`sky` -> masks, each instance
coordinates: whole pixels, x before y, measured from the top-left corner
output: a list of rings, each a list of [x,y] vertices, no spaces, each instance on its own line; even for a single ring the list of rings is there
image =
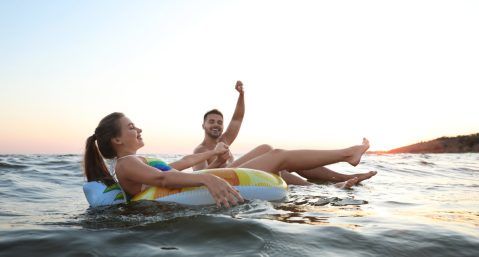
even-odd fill
[[[238,95],[234,88],[236,80],[244,81],[246,112],[239,136],[231,147],[233,153],[243,153],[262,143],[285,149],[334,149],[359,144],[364,136],[371,141],[371,150],[386,150],[444,136],[466,135],[479,132],[479,108],[477,102],[479,77],[479,1],[442,0],[386,1],[282,1],[278,0],[198,1],[44,0],[0,1],[0,154],[82,154],[86,137],[92,135],[101,118],[114,111],[124,112],[143,132],[145,146],[141,153],[190,153],[203,139],[202,121],[204,112],[216,107],[224,113],[226,125],[231,119]]]

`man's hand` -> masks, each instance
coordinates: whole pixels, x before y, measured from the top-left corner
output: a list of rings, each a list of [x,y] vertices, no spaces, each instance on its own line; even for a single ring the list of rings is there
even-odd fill
[[[238,80],[236,83],[235,88],[240,94],[244,94],[243,88],[243,84],[242,82]]]
[[[215,154],[220,156],[225,154],[229,152],[229,146],[222,142],[221,142],[217,143],[217,144],[214,149]]]
[[[228,145],[224,144],[223,142],[219,142],[216,146],[214,150],[216,154],[216,158],[213,163],[214,163],[216,167],[220,167],[224,165],[225,165],[231,156]]]

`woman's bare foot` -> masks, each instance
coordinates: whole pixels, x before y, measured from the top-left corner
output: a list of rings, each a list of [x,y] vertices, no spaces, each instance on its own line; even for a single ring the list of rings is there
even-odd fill
[[[366,180],[376,175],[377,173],[377,171],[372,171],[365,173],[361,173],[350,175],[353,177],[357,177],[359,179],[358,182],[358,183],[364,180]]]
[[[357,184],[358,182],[359,184],[359,179],[356,177],[353,178],[343,182],[341,182],[334,184],[337,187],[343,189],[348,189]]]
[[[352,152],[350,156],[346,159],[347,162],[353,166],[357,166],[359,163],[363,154],[369,149],[370,145],[369,146],[369,141],[365,138],[363,138],[363,141],[361,145],[357,145],[350,148]]]

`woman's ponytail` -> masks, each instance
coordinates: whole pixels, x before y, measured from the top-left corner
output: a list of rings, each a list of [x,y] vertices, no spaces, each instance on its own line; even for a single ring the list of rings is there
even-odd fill
[[[110,114],[101,120],[93,135],[87,138],[86,142],[84,158],[84,171],[87,181],[100,181],[109,186],[115,183],[114,179],[109,172],[104,160],[104,158],[110,159],[116,156],[115,150],[113,148],[111,141],[112,138],[120,136],[121,132],[121,129],[119,121],[125,115],[119,112],[115,112]]]
[[[93,135],[87,138],[86,143],[84,158],[84,170],[87,181],[100,181],[109,186],[114,184],[114,180],[109,172],[104,160],[100,153],[100,152],[95,142],[97,136]]]

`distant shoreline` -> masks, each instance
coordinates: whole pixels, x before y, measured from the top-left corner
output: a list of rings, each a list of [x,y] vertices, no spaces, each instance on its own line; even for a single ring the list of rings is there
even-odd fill
[[[441,137],[430,141],[422,142],[385,151],[368,151],[368,153],[377,154],[386,154],[409,153],[479,153],[479,133],[469,135],[462,135],[454,137]]]

